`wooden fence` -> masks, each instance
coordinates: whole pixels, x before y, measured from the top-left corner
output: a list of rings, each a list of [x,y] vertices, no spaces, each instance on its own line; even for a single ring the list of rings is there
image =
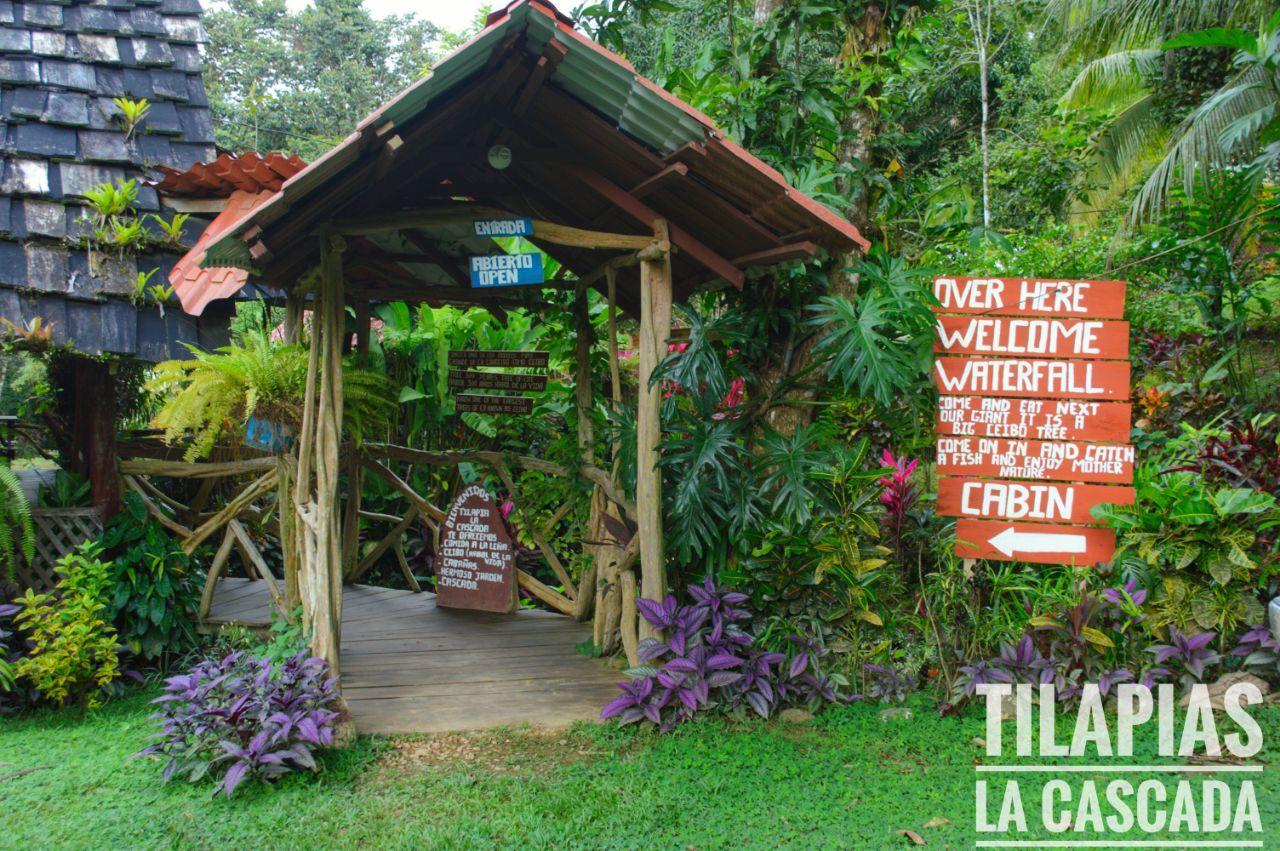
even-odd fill
[[[53,569],[58,560],[85,541],[98,538],[103,530],[103,522],[97,509],[90,507],[72,508],[32,508],[32,517],[35,534],[35,555],[30,562],[20,564],[17,570],[17,578],[20,588],[30,588],[41,593],[52,590],[57,578]]]

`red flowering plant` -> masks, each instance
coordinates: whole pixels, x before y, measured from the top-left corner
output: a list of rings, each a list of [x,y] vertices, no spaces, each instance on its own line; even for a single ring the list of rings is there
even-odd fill
[[[904,457],[895,457],[890,450],[884,449],[881,458],[882,465],[891,470],[890,474],[877,480],[883,489],[880,496],[880,500],[886,511],[886,537],[895,551],[900,552],[908,525],[910,512],[916,507],[919,499],[919,492],[911,477],[918,464],[916,459],[909,460]]]

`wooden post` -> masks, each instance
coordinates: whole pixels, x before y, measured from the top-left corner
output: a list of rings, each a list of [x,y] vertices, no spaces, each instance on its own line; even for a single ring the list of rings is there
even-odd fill
[[[577,352],[575,384],[578,444],[583,464],[593,466],[595,462],[592,414],[593,387],[591,371],[590,356],[593,339],[593,330],[590,322],[586,285],[580,281],[577,286],[574,313],[576,322]],[[578,587],[573,616],[579,623],[590,617],[595,601],[600,546],[590,547]],[[603,501],[598,483],[593,489],[589,509],[588,532],[589,540],[599,540],[602,527],[600,516]]]
[[[297,344],[300,338],[301,328],[305,302],[302,294],[295,290],[291,290],[288,294],[286,302],[286,312],[283,326],[285,343],[290,345]]]
[[[355,306],[355,319],[357,364],[362,367],[367,366],[367,358],[371,332],[371,313],[370,304],[367,299],[360,299]]]
[[[342,525],[342,560],[344,577],[350,577],[355,570],[358,559],[361,520],[360,513],[363,472],[359,451],[350,447],[344,464],[347,474],[347,489],[345,513]]]
[[[73,387],[73,429],[83,463],[81,472],[90,481],[92,502],[105,519],[119,513],[121,502],[121,482],[115,443],[115,383],[112,364],[76,356],[74,360]]]
[[[577,343],[576,357],[575,394],[576,399],[578,445],[583,464],[594,465],[594,439],[592,417],[592,388],[590,358],[593,334],[588,311],[586,287],[578,283],[574,307]]]
[[[608,303],[607,324],[609,339],[611,394],[614,403],[620,405],[622,400],[619,354],[617,339],[617,308],[616,285],[616,271],[610,268],[606,270]]]
[[[661,388],[652,381],[652,376],[665,353],[671,327],[672,303],[672,279],[669,253],[662,252],[660,258],[643,260],[640,265],[641,301],[639,352],[639,379],[636,458],[637,462],[636,502],[640,560],[639,596],[659,603],[667,593],[663,534],[661,472],[658,466],[658,445],[661,438]],[[660,219],[654,222],[654,239],[660,244],[669,244],[667,222]],[[641,618],[638,632],[639,638],[655,637],[657,631]],[[627,618],[635,616],[625,607],[626,591],[624,586],[623,635],[628,633]]]
[[[300,604],[299,587],[299,554],[297,544],[297,521],[294,496],[296,465],[296,459],[290,454],[282,454],[277,457],[277,508],[282,557],[282,565],[285,590],[285,605],[288,613],[291,617]]]
[[[344,300],[341,256],[346,241],[322,233],[320,249],[321,265],[320,290],[313,314],[307,393],[308,406],[304,410],[304,422],[299,448],[299,474],[294,491],[300,521],[306,528],[302,530],[300,586],[305,625],[310,633],[312,653],[326,660],[335,676],[339,673],[342,599],[342,550],[340,536],[338,497],[340,467],[339,448],[342,425],[342,363]],[[314,472],[314,492],[309,480]]]

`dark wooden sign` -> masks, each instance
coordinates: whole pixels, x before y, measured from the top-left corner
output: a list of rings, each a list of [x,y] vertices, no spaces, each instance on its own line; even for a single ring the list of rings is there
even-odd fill
[[[480,366],[497,367],[546,368],[549,362],[548,352],[536,351],[477,350],[450,350],[448,354],[448,365],[452,367],[476,367]]]
[[[1048,440],[1083,440],[1121,443],[1130,439],[1131,405],[1126,402],[1102,402],[1082,400],[1052,400],[970,396],[941,396],[935,430],[940,434],[966,436]]]
[[[464,489],[453,502],[442,527],[439,552],[434,562],[436,577],[437,606],[504,613],[515,612],[518,592],[515,569],[515,547],[502,519],[499,508],[482,486],[473,485]]]
[[[501,373],[457,370],[450,370],[448,374],[448,386],[452,389],[473,389],[515,391],[519,392],[544,390],[547,383],[546,375]]]
[[[528,414],[532,412],[533,406],[533,399],[525,397],[462,393],[456,397],[456,408],[458,412],[466,412],[500,414]]]

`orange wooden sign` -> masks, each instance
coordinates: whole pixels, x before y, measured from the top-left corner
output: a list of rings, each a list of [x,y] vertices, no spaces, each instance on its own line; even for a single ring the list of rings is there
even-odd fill
[[[940,480],[937,513],[943,516],[996,518],[1065,523],[1096,523],[1091,509],[1102,504],[1128,505],[1133,503],[1136,494],[1132,487],[1046,482],[1030,482],[995,480],[961,477],[947,477]]]
[[[1006,278],[940,277],[934,279],[934,294],[939,303],[936,312],[949,313],[1105,319],[1120,319],[1123,315],[1126,287],[1124,281],[1084,281]]]
[[[944,475],[987,476],[1017,479],[1128,484],[1132,482],[1135,451],[1131,445],[1057,441],[1017,440],[990,438],[939,436],[937,440],[937,473]]]
[[[934,381],[942,395],[979,395],[1015,397],[1125,400],[1129,398],[1130,364],[1125,361],[983,358],[964,357],[938,357],[935,362]]]
[[[1124,443],[1130,436],[1132,410],[1130,403],[1077,400],[1055,400],[974,396],[940,396],[936,428],[937,433],[961,436],[996,437],[1048,440],[1085,440]]]
[[[1004,520],[977,520],[964,518],[957,521],[957,555],[963,558],[979,558],[1053,564],[1091,565],[1110,560],[1115,550],[1115,535],[1112,529],[1097,527],[1015,522]]]
[[[988,316],[938,316],[934,352],[1055,358],[1125,359],[1129,353],[1129,327],[1127,322],[1047,318],[1023,318]]]

